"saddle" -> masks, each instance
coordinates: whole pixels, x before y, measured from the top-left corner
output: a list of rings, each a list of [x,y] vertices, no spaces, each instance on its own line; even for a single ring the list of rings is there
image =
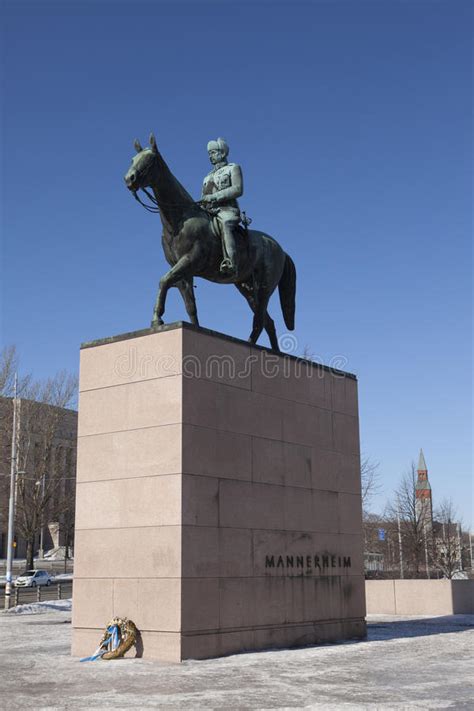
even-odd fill
[[[252,219],[248,217],[245,212],[240,212],[240,223],[235,228],[235,236],[238,248],[242,246],[242,240],[248,239],[248,226],[252,223]],[[217,217],[217,213],[211,210],[207,210],[211,218],[211,227],[214,234],[218,239],[222,239],[222,235],[220,227],[220,223]]]
[[[251,218],[248,218],[245,212],[240,212],[240,223],[234,226],[233,231],[237,258],[236,263],[237,273],[239,270],[239,265],[244,254],[248,255],[249,249],[249,234],[248,227],[252,222]],[[219,211],[211,209],[206,209],[211,219],[211,228],[212,232],[219,242],[222,250],[222,255],[221,272],[224,263],[227,259],[224,249],[223,240],[223,236],[221,230],[221,224],[217,216]]]

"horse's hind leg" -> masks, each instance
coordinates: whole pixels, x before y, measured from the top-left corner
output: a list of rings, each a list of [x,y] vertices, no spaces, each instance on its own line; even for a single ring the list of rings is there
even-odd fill
[[[191,321],[194,325],[199,326],[194,290],[193,280],[192,276],[188,279],[184,279],[177,283],[177,286],[180,292],[184,302],[187,313]]]
[[[239,291],[246,299],[254,314],[254,321],[252,333],[248,340],[255,344],[261,332],[262,328],[265,328],[270,340],[271,348],[279,352],[279,346],[274,322],[266,309],[266,305],[265,306],[263,318],[263,325],[260,329],[255,337],[255,341],[253,338],[256,325],[257,309],[257,305],[258,301],[255,298],[254,290],[250,285],[242,284],[236,284],[236,286]],[[266,303],[268,305],[269,295],[266,299]]]
[[[255,305],[252,331],[249,337],[249,342],[255,345],[265,325],[266,308],[268,303],[268,296],[266,299],[261,293],[256,295],[255,301]]]
[[[267,309],[265,319],[265,325],[264,327],[269,337],[271,348],[276,351],[280,351],[275,325],[273,320],[270,316]]]

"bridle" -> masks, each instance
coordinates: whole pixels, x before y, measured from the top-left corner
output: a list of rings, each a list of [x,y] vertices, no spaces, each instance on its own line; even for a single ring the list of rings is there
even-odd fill
[[[138,189],[132,191],[134,197],[144,208],[150,212],[155,213],[159,213],[160,211],[157,200],[145,187],[141,188],[153,204],[152,205],[148,205],[141,200],[138,194]],[[142,178],[148,175],[153,166],[153,162],[151,160],[142,173]]]
[[[150,192],[144,187],[142,187],[135,190],[131,190],[135,199],[148,211],[155,214],[161,212],[158,202],[154,195]],[[143,202],[138,194],[138,189],[141,189],[152,203],[152,205],[148,205],[144,202]],[[147,175],[150,171],[153,165],[154,164],[150,163],[143,172],[141,176],[142,178]],[[178,207],[182,206],[182,203],[177,203],[173,204],[170,203],[166,204],[161,204],[165,207]],[[194,205],[202,207],[199,202],[194,202]]]

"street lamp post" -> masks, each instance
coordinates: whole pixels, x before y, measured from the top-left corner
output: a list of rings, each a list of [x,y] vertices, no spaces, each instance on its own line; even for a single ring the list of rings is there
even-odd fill
[[[14,526],[15,504],[17,466],[17,375],[15,374],[13,405],[12,439],[11,458],[10,489],[9,504],[8,527],[7,558],[6,576],[5,597],[4,607],[8,610],[10,606],[12,587],[13,548],[14,540]]]
[[[429,559],[428,552],[427,540],[426,531],[426,526],[424,529],[424,541],[425,561],[426,571],[427,575],[427,579],[430,579]]]
[[[474,568],[473,563],[473,552],[472,535],[470,531],[469,536],[469,541],[470,553],[471,569],[471,573],[472,573]]]
[[[461,571],[463,570],[462,555],[461,532],[461,529],[459,521],[456,525],[457,539],[457,552],[459,563],[459,570]]]
[[[400,571],[400,578],[402,579],[404,578],[403,559],[403,552],[402,541],[400,521],[400,501],[398,497],[397,515],[398,533],[399,549]]]
[[[37,486],[41,486],[41,518],[40,541],[40,546],[38,554],[41,560],[44,556],[44,505],[45,483],[45,473],[43,473],[41,480],[35,482]]]

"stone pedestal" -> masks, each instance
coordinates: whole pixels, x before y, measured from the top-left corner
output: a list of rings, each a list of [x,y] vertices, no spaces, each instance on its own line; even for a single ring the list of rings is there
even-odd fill
[[[240,651],[301,645],[365,635],[365,602],[363,570],[357,384],[355,377],[291,357],[278,356],[248,343],[178,322],[157,331],[143,331],[85,344],[81,350],[77,495],[72,654],[83,656],[94,651],[106,623],[114,616],[129,616],[142,632],[138,650],[145,657],[169,661],[217,656]]]

